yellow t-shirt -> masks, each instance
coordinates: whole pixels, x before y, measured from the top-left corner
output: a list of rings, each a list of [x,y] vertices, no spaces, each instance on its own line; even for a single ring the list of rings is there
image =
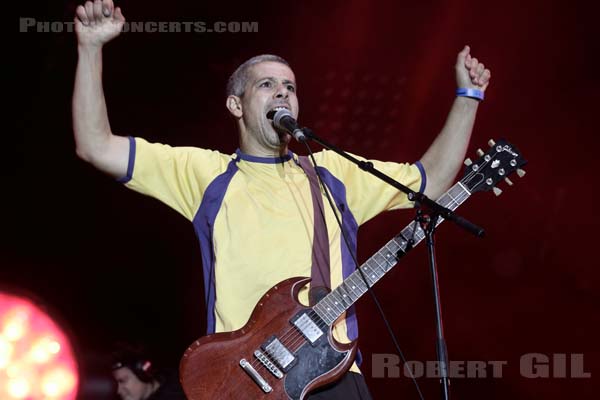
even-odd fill
[[[130,157],[127,177],[123,180],[128,188],[161,200],[192,222],[201,245],[207,313],[207,333],[237,330],[245,324],[260,297],[275,284],[290,277],[311,275],[313,226],[313,207],[308,178],[297,162],[297,156],[290,152],[286,157],[272,158],[255,157],[238,152],[232,155],[191,147],[173,147],[161,144],[152,144],[140,138],[130,138]],[[337,207],[355,254],[357,227],[383,211],[413,206],[404,195],[330,150],[314,154],[317,164]],[[325,196],[323,200],[329,241],[330,277],[332,289],[336,287],[356,269]],[[422,190],[425,183],[422,166],[372,161],[375,167],[413,190]],[[341,343],[356,339],[358,332],[354,311],[352,307],[334,328],[334,335]],[[308,289],[300,293],[300,301],[308,305]]]

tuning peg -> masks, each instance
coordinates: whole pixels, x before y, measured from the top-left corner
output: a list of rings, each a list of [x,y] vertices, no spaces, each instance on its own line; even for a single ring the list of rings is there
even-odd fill
[[[491,147],[495,146],[495,141],[492,139],[491,138],[488,142],[488,145]]]
[[[480,149],[479,148],[476,152],[476,154],[480,157],[484,155],[484,152]]]
[[[464,161],[464,165],[468,166],[472,165],[472,160],[470,158],[466,158]]]
[[[508,178],[504,178],[505,182],[510,186],[513,186],[513,182],[507,177]]]
[[[526,173],[526,171],[522,169],[521,170],[520,168],[516,170],[518,176],[522,178]]]
[[[499,196],[502,192],[502,190],[500,188],[496,187],[493,188],[493,193],[497,196]]]

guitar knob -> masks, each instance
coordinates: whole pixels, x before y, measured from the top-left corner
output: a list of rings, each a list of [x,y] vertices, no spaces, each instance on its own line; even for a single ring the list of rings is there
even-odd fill
[[[500,188],[496,187],[493,188],[493,193],[497,196],[499,196],[502,192],[502,190]]]
[[[472,162],[470,158],[466,158],[464,161],[464,165],[468,166],[472,165]]]
[[[506,178],[504,179],[506,183],[510,186],[513,186],[513,182],[508,178]]]
[[[522,178],[526,173],[526,171],[522,169],[521,170],[520,168],[516,170],[518,176]]]
[[[495,145],[495,141],[492,139],[491,138],[488,142],[488,144],[491,148],[492,147]]]
[[[476,152],[476,154],[480,157],[484,155],[484,152],[480,149],[479,148]]]

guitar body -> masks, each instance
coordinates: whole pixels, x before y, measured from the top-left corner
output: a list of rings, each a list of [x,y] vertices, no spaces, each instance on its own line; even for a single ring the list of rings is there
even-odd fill
[[[237,331],[208,335],[197,340],[185,351],[180,364],[180,377],[185,392],[189,400],[219,399],[247,399],[300,400],[306,398],[309,391],[334,381],[349,369],[354,359],[356,351],[356,342],[341,344],[334,340],[329,326],[322,324],[323,334],[314,341],[307,340],[291,322],[300,315],[310,314],[311,309],[298,302],[298,291],[311,280],[297,277],[283,281],[269,290],[259,301],[246,325]],[[285,362],[271,364],[282,376],[278,377],[263,363],[255,355],[256,350],[266,354],[273,337],[277,338],[290,352],[294,359],[288,366],[282,367]],[[239,363],[245,359],[264,381],[258,380]],[[268,390],[263,389],[261,383],[267,383]]]

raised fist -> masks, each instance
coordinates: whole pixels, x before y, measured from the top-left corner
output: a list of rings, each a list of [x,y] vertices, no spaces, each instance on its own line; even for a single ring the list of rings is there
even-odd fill
[[[75,29],[79,45],[84,46],[96,46],[100,47],[114,38],[119,35],[125,22],[125,19],[119,7],[115,8],[112,0],[96,0],[92,1],[88,1],[83,5],[78,6],[76,10],[75,23]]]
[[[478,89],[485,91],[489,84],[491,76],[490,70],[485,68],[484,64],[480,62],[477,58],[471,56],[469,46],[465,46],[462,51],[458,55],[455,67],[456,73],[457,86],[460,88],[471,88]]]

